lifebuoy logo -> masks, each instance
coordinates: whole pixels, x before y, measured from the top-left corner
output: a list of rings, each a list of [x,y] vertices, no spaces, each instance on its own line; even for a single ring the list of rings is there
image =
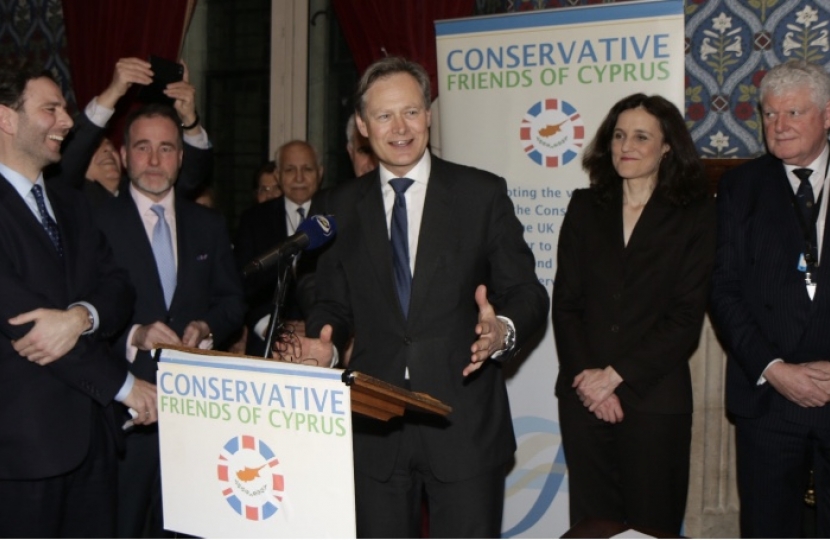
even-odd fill
[[[217,468],[217,475],[222,495],[234,511],[247,520],[258,521],[268,519],[277,513],[284,495],[285,480],[280,471],[279,462],[276,455],[266,443],[254,436],[240,435],[229,440],[223,447],[219,454]]]
[[[539,165],[550,168],[555,168],[565,165],[576,158],[584,143],[585,131],[581,116],[577,109],[567,102],[557,99],[547,99],[536,103],[530,107],[520,123],[520,141],[527,156],[533,161]]]

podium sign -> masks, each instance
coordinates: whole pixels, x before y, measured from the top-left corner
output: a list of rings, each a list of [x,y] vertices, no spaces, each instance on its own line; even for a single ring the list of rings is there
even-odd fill
[[[265,538],[356,537],[350,390],[341,380],[342,370],[272,362],[244,357],[202,354],[164,348],[161,354],[157,376],[162,486],[165,529],[202,537]]]

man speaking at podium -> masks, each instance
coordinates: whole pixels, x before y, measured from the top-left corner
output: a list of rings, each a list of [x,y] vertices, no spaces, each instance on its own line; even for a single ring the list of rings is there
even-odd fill
[[[370,66],[359,82],[356,98],[357,125],[378,157],[380,168],[339,186],[329,195],[327,212],[337,216],[338,237],[318,262],[317,302],[307,322],[308,335],[320,338],[302,340],[301,359],[316,358],[318,365],[327,365],[332,354],[340,354],[353,331],[355,341],[350,368],[411,390],[426,393],[450,405],[454,411],[445,419],[410,414],[386,423],[362,417],[354,417],[355,481],[358,537],[414,537],[420,532],[420,499],[423,488],[429,500],[430,537],[496,537],[500,535],[505,473],[516,447],[501,366],[545,322],[549,298],[534,273],[534,256],[525,242],[503,179],[483,171],[443,161],[427,152],[430,121],[430,81],[422,66],[401,58],[387,57]]]

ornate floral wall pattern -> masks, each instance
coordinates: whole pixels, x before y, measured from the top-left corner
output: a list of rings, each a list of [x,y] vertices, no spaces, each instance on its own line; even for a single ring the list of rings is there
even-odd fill
[[[62,5],[61,0],[0,0],[0,60],[7,61],[24,57],[35,64],[50,70],[61,85],[71,110],[75,109],[66,51],[66,41]]]
[[[830,17],[830,0],[787,1],[771,0],[723,0],[713,1],[686,2],[686,120],[701,155],[708,157],[750,157],[764,152],[762,132],[757,106],[758,86],[766,71],[771,67],[792,58],[806,60],[827,66],[830,61],[830,42],[828,38],[828,21]]]
[[[830,68],[830,0],[685,0],[685,70],[686,120],[698,150],[703,157],[750,157],[764,153],[763,135],[757,105],[759,83],[769,68],[792,58],[808,60]],[[611,3],[631,0],[478,0],[478,13],[510,12]]]
[[[764,152],[762,131],[757,109],[758,84],[769,68],[791,58],[805,59],[830,67],[830,0],[685,0],[686,68],[685,109],[686,121],[701,155],[707,157],[750,157]],[[64,25],[60,0],[0,0],[0,58],[22,55],[43,63],[57,75],[72,105],[74,101],[66,58]],[[477,14],[500,13],[612,3],[632,0],[476,0]]]

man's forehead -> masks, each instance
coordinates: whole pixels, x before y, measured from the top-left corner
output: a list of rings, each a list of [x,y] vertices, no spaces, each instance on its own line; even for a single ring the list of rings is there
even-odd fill
[[[409,73],[405,72],[397,72],[375,79],[368,87],[364,95],[364,102],[368,105],[374,101],[386,100],[403,101],[416,101],[412,105],[423,106],[423,93],[420,85],[417,79]]]
[[[168,139],[175,144],[178,139],[178,129],[171,119],[163,116],[143,116],[136,119],[130,126],[130,138],[136,142],[159,138]],[[161,133],[162,137],[157,136]]]
[[[302,144],[293,144],[283,149],[280,162],[282,167],[299,163],[304,165],[309,164],[315,167],[318,165],[314,151],[309,146]]]
[[[774,101],[796,100],[811,99],[812,95],[812,90],[809,86],[803,85],[792,85],[790,86],[786,86],[775,91],[765,93],[763,101],[776,100]]]
[[[28,81],[22,95],[24,102],[31,100],[41,102],[57,103],[62,106],[66,105],[61,89],[54,81],[46,77],[39,77]]]

